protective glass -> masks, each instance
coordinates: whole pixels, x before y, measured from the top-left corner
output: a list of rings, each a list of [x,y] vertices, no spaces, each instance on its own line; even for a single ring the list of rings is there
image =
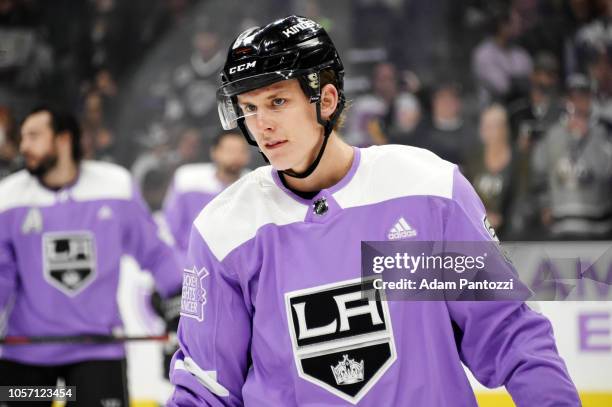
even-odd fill
[[[256,114],[249,112],[245,112],[240,109],[236,102],[236,96],[240,94],[272,84],[280,81],[294,78],[297,71],[291,70],[279,71],[257,75],[245,78],[228,83],[219,88],[217,92],[217,104],[219,116],[223,129],[228,130],[235,129],[238,125],[238,120]]]

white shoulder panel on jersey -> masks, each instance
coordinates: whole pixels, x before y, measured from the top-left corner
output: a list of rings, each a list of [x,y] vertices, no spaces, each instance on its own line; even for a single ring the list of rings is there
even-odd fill
[[[0,213],[13,208],[33,206],[52,206],[55,202],[55,193],[42,187],[36,178],[28,173],[27,170],[22,170],[7,177],[0,182]]]
[[[297,222],[304,220],[308,209],[307,205],[300,203],[289,196],[276,185],[273,180],[270,166],[264,166],[257,169],[246,175],[221,193],[206,206],[193,223],[196,227],[216,258],[221,261],[235,248],[253,238],[261,227],[268,224],[274,224],[279,226]]]
[[[216,177],[216,168],[214,164],[210,163],[200,163],[196,164],[187,164],[180,167],[176,170],[174,177],[174,190],[179,193],[190,192],[199,192],[215,194],[222,190],[223,186]]]
[[[85,161],[81,163],[81,173],[76,184],[71,191],[72,198],[76,201],[86,201],[102,199],[111,199],[128,200],[132,198],[133,194],[133,183],[130,173],[124,168],[118,165],[110,163],[97,161]]]
[[[452,197],[454,171],[455,165],[440,158],[427,150],[413,147],[396,145],[368,147],[361,150],[361,162],[351,182],[333,195],[341,208],[346,208],[369,205],[401,197],[421,195],[438,196],[448,198]]]

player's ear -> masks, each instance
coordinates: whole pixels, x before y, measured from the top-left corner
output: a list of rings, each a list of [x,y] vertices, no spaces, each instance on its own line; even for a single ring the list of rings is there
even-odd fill
[[[333,114],[336,109],[338,102],[339,97],[338,95],[338,91],[333,84],[326,84],[321,90],[321,97],[320,101],[321,107],[321,115],[323,119],[328,119]]]
[[[69,132],[67,131],[60,131],[62,132],[58,132],[55,137],[56,137],[57,140],[61,140],[63,142],[70,142],[71,137]]]
[[[66,158],[71,157],[73,160],[75,156],[73,149],[74,149],[72,138],[73,137],[69,131],[62,131],[55,134],[53,138],[53,143],[60,157]]]
[[[56,143],[59,143],[56,145],[66,146],[62,148],[71,148],[72,146],[72,137],[69,131],[62,131],[58,133],[57,133],[55,137]]]

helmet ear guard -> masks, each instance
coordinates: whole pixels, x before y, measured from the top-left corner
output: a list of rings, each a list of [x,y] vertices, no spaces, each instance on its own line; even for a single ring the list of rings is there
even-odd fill
[[[322,118],[320,106],[321,98],[321,72],[325,70],[324,68],[320,71],[309,73],[298,78],[301,87],[305,94],[309,99],[311,103],[316,103],[317,119],[318,123],[325,128],[325,133],[326,137],[331,133],[340,115],[344,109],[346,103],[343,91],[341,87],[342,79],[342,73],[339,73],[336,86],[338,93],[338,103],[334,112],[329,119],[325,120]]]
[[[321,92],[320,81],[320,72],[313,72],[297,77],[301,88],[304,93],[309,99],[309,103],[314,103],[320,101]]]

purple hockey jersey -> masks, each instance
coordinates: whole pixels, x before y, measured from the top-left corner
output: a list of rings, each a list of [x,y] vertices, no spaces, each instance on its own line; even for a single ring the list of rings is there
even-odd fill
[[[58,191],[49,190],[25,170],[6,178],[0,185],[0,310],[9,307],[6,335],[53,336],[88,334],[108,335],[120,329],[122,325],[116,297],[119,279],[120,258],[124,254],[132,255],[143,268],[151,271],[155,279],[157,288],[163,296],[176,293],[181,287],[181,269],[172,248],[159,238],[157,228],[126,170],[113,164],[86,161],[81,164],[77,182]],[[4,346],[1,358],[25,363],[53,365],[92,359],[120,358],[124,356],[123,344],[93,345],[50,344],[36,345]]]
[[[455,166],[424,150],[399,145],[356,149],[351,171],[336,185],[321,192],[311,200],[303,200],[285,188],[272,168],[263,166],[223,192],[205,208],[194,223],[189,249],[191,264],[183,279],[182,315],[178,334],[180,347],[173,360],[171,380],[175,387],[169,406],[328,406],[353,404],[363,406],[476,406],[475,397],[462,366],[464,362],[480,382],[489,387],[505,385],[518,406],[580,406],[577,392],[556,349],[550,321],[520,302],[421,302],[362,300],[360,295],[361,241],[386,241],[400,218],[412,228],[411,238],[426,241],[477,241],[492,240],[484,221],[484,209],[475,192]]]
[[[226,187],[216,176],[216,166],[211,163],[202,163],[198,164],[189,164],[179,167],[176,171],[164,202],[163,210],[164,218],[175,240],[177,246],[181,251],[186,252],[188,247],[190,232],[193,222],[204,207],[219,193]]]

